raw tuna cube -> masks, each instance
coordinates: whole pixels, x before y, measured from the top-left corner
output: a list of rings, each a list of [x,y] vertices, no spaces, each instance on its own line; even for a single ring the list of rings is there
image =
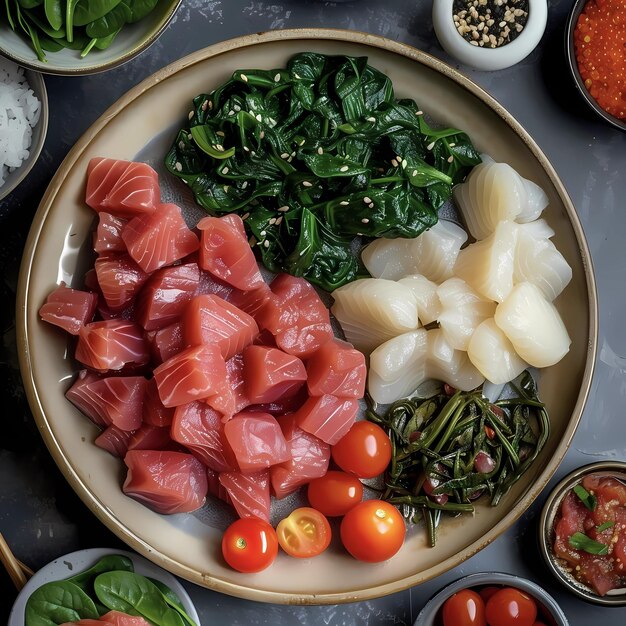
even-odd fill
[[[244,347],[250,344],[258,333],[258,326],[253,318],[226,301],[214,295],[202,295],[194,298],[187,306],[183,315],[183,336],[186,344],[193,346],[204,344],[213,344],[218,345],[224,358],[227,359],[242,351]]]
[[[309,358],[306,367],[308,378],[307,382],[309,393],[313,396],[318,396],[329,394],[337,397],[361,399],[364,395],[367,374],[364,355],[346,342],[337,339],[333,339],[322,346]]]
[[[290,397],[283,397],[276,401],[271,403],[250,405],[247,409],[248,411],[259,412],[265,412],[277,417],[296,412],[309,398],[306,387],[303,386],[296,394]]]
[[[306,432],[297,426],[295,415],[288,415],[278,420],[287,443],[291,459],[280,465],[276,465],[270,468],[270,479],[273,492],[277,498],[283,498],[311,480],[324,476],[327,472],[330,458],[330,446],[316,437]]]
[[[211,495],[229,504],[231,504],[229,496],[227,491],[220,482],[219,477],[219,473],[207,467],[208,493]]]
[[[202,402],[192,402],[187,404],[177,407],[171,427],[170,433],[173,440],[185,446],[208,467],[218,472],[227,471],[238,469],[236,459],[224,433],[224,427],[221,414]]]
[[[84,287],[90,291],[98,293],[101,293],[100,287],[98,281],[96,272],[94,266],[85,273],[84,280]]]
[[[145,272],[152,272],[164,266],[169,265],[198,249],[199,243],[197,236],[188,228],[181,214],[180,208],[174,204],[162,204],[152,213],[136,217],[129,222],[122,232],[122,238],[130,255]]]
[[[97,157],[90,160],[88,168],[88,174],[86,194],[86,203],[97,212],[105,211],[119,217],[130,218],[140,214],[153,212],[160,200],[160,191],[158,181],[158,174],[147,164]]]
[[[228,365],[227,368],[227,377],[224,382],[220,387],[219,391],[205,399],[204,402],[221,414],[223,421],[228,421],[231,417],[237,413],[237,401],[228,380]]]
[[[256,317],[259,326],[268,330],[275,336],[277,346],[287,353],[306,359],[328,341],[333,338],[333,333],[328,310],[311,284],[304,279],[280,273],[271,284],[273,295],[265,304]]]
[[[217,345],[210,344],[186,349],[166,361],[155,369],[154,373],[160,398],[164,406],[169,407],[177,406],[208,397],[219,392],[226,379],[226,365]]]
[[[126,246],[121,237],[122,231],[128,220],[117,217],[109,213],[101,212],[99,215],[99,223],[96,231],[94,234],[94,250],[99,254],[103,254],[126,253]]]
[[[243,412],[235,416],[224,425],[224,430],[226,438],[234,453],[241,472],[252,472],[284,462],[291,459],[284,436],[276,419],[268,414]]]
[[[170,436],[170,426],[161,427],[153,426],[147,424],[143,424],[133,433],[128,445],[128,450],[140,449],[145,450],[170,450],[174,444]]]
[[[276,348],[277,347],[275,339],[273,334],[267,329],[263,329],[255,339],[253,343],[255,345],[265,346],[270,347]]]
[[[197,228],[201,231],[200,266],[218,278],[243,291],[249,291],[262,285],[263,281],[256,260],[248,242],[243,222],[239,216],[230,214],[219,218],[213,217],[206,217],[197,224]]]
[[[127,254],[120,255],[102,256],[95,261],[95,268],[100,289],[107,305],[112,311],[118,311],[127,307],[149,277]]]
[[[280,399],[294,396],[307,380],[306,370],[301,360],[276,348],[250,345],[243,352],[245,388],[246,395],[252,404],[271,403]]]
[[[355,421],[359,405],[357,400],[351,399],[337,398],[331,395],[325,395],[318,397],[310,397],[295,414],[299,427],[330,445],[337,443],[347,432]]]
[[[272,295],[270,287],[265,282],[261,286],[249,291],[242,291],[238,289],[233,289],[228,297],[222,296],[243,311],[254,317],[258,314]]]
[[[128,468],[128,473],[122,488],[125,494],[139,501],[159,513],[164,514],[191,512],[201,507],[205,502],[208,486],[205,466],[191,454],[172,451],[130,450],[126,455],[124,461]]]
[[[120,429],[113,425],[110,425],[94,440],[95,445],[107,451],[112,455],[123,459],[128,450],[128,445],[133,435],[133,431],[125,431]]]
[[[154,360],[159,364],[166,361],[183,350],[188,345],[184,342],[183,335],[182,322],[177,321],[156,332],[151,340],[151,353]]]
[[[270,508],[269,474],[268,469],[252,473],[224,472],[219,475],[219,482],[226,489],[230,501],[240,518],[257,517],[269,522]]]
[[[132,616],[116,611],[109,611],[99,619],[100,621],[115,626],[150,626],[150,623],[140,616]]]
[[[143,413],[142,419],[144,424],[159,427],[171,426],[174,413],[174,408],[168,408],[163,405],[160,399],[155,379],[153,378],[146,382]]]
[[[214,294],[225,300],[229,300],[234,288],[226,283],[216,278],[201,268],[200,269],[200,279],[196,294],[197,295],[203,295]]]
[[[244,362],[243,355],[239,354],[226,361],[227,375],[227,382],[232,392],[235,403],[235,413],[239,413],[251,403],[245,392],[244,367]]]
[[[78,335],[82,327],[93,319],[97,301],[97,294],[68,288],[63,283],[48,295],[46,302],[40,309],[39,314],[42,319],[47,322],[62,328],[72,335]]]
[[[164,268],[154,273],[144,286],[137,297],[135,306],[136,320],[147,331],[161,329],[179,319],[188,303],[192,299],[199,284],[199,269],[197,264],[191,263],[174,267]]]
[[[96,425],[102,428],[106,428],[107,424],[102,415],[100,408],[99,398],[92,393],[89,389],[90,384],[102,378],[96,374],[86,369],[80,371],[75,381],[65,394],[67,399],[73,404]]]
[[[110,370],[121,370],[126,364],[145,365],[149,360],[148,350],[141,327],[134,323],[122,320],[106,320],[87,324],[80,330],[75,356],[76,359],[91,369],[103,372]]]

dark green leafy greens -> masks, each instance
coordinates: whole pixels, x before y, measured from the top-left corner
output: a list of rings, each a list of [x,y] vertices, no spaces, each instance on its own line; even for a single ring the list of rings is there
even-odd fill
[[[392,447],[392,459],[385,475],[386,483],[382,498],[398,506],[407,520],[416,522],[424,518],[431,547],[436,543],[436,529],[443,511],[454,515],[475,510],[472,502],[484,494],[489,494],[491,506],[497,506],[503,497],[530,467],[547,441],[550,427],[547,411],[538,399],[535,383],[529,372],[524,372],[519,379],[510,384],[511,397],[491,403],[483,397],[481,389],[470,392],[455,391],[452,396],[442,393],[427,399],[404,399],[395,403],[381,416],[372,404],[366,414],[369,419],[381,425],[388,432]]]
[[[25,610],[25,626],[53,626],[69,622],[75,622],[84,618],[98,619],[100,615],[93,600],[79,587],[68,581],[55,581],[43,585],[34,591],[28,599]]]
[[[414,237],[436,223],[439,208],[450,197],[452,184],[462,181],[480,158],[467,135],[458,129],[431,129],[414,100],[396,99],[390,78],[367,64],[367,59],[303,52],[291,58],[285,70],[237,70],[228,81],[209,94],[199,94],[193,101],[187,126],[180,130],[165,160],[168,170],[189,186],[199,205],[212,215],[237,213],[244,219],[250,240],[268,269],[302,276],[329,292],[365,273],[352,251],[355,237]]]

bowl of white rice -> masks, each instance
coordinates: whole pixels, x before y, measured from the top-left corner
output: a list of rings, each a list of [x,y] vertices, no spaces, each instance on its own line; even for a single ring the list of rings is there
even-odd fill
[[[38,72],[27,70],[0,56],[0,201],[8,196],[24,179],[37,161],[45,140],[48,122],[48,110],[47,95],[44,80]]]

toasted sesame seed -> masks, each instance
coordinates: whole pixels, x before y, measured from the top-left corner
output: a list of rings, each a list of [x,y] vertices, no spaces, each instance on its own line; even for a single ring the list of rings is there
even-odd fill
[[[368,208],[373,209],[374,207],[374,203],[370,203],[368,206]]]
[[[261,232],[259,233],[261,237],[265,237],[267,234],[265,230],[261,230],[263,231],[259,231]]]
[[[247,146],[243,146],[244,151],[249,152],[250,152],[250,148]]]
[[[294,77],[299,80],[302,78],[296,73],[294,73]]]
[[[277,123],[276,120],[270,117],[268,120],[270,124],[272,127],[276,126]]]
[[[394,167],[398,167],[398,161],[397,163],[396,159],[392,159],[391,162],[392,166]]]
[[[224,146],[220,143],[216,144],[215,145],[215,149],[219,151],[220,152],[224,152]]]
[[[235,104],[234,106],[233,104],[233,109],[235,112],[239,112],[241,111],[241,107],[239,105]]]
[[[178,146],[180,150],[183,150],[185,147],[185,145],[183,141],[179,141]]]
[[[294,152],[296,151],[292,152],[290,156],[291,158],[295,158],[296,156],[296,152]]]
[[[401,164],[403,169],[406,169],[407,165],[408,164],[406,159],[403,159]]]
[[[360,221],[364,224],[368,224],[370,220],[368,218],[364,218]]]
[[[269,220],[269,224],[272,225],[276,224],[277,218],[272,218]]]
[[[256,152],[253,150],[250,152],[251,156],[256,156]]]
[[[224,185],[223,187],[223,191],[226,193],[228,193],[229,189],[229,185]]]
[[[180,162],[176,162],[175,165],[175,169],[180,172],[181,170],[182,172],[182,164]]]
[[[195,115],[195,111],[191,110],[188,115],[188,119],[191,120],[194,116]]]
[[[454,156],[452,155],[450,155],[447,160],[449,162],[447,163],[452,163],[454,160]]]
[[[261,122],[262,121],[262,117],[261,114],[257,114],[255,118],[258,122]]]
[[[342,206],[348,206],[350,203],[347,201],[341,201],[340,204]]]
[[[234,110],[230,110],[228,113],[228,116],[234,116],[235,114]]]
[[[341,172],[345,172],[349,170],[349,166],[345,165],[340,168],[340,169]]]
[[[276,224],[277,226],[280,225],[283,220],[283,216],[281,214],[276,220]]]
[[[270,244],[271,243],[267,240],[266,239],[263,243],[263,244],[265,248],[269,248]]]
[[[427,145],[427,150],[431,150],[433,149],[435,145],[435,140]]]
[[[302,182],[302,185],[305,187],[311,187],[313,186],[311,182],[305,180],[305,181]]]
[[[372,117],[368,117],[367,116],[366,121],[373,123],[377,122],[376,121],[376,118]]]
[[[417,170],[413,170],[412,175],[412,177],[416,177],[418,173],[418,171]]]
[[[280,157],[283,159],[285,159],[289,158],[289,154],[287,153],[281,153]]]
[[[449,144],[449,147],[452,148],[456,146],[457,145],[453,142]]]
[[[298,146],[299,145],[300,147],[304,145],[306,141],[307,140],[303,139],[299,142]]]
[[[289,207],[287,206],[283,206],[276,209],[280,212],[287,212],[289,209]]]
[[[246,189],[248,185],[248,181],[244,181],[241,186],[242,189]]]
[[[242,220],[247,220],[245,219],[249,218],[250,214],[251,213],[247,212],[242,216]]]
[[[320,155],[324,154],[322,153],[324,152],[322,147],[320,146],[319,148],[318,146],[317,153]]]
[[[221,137],[225,137],[225,133],[224,132],[220,130],[221,131],[216,131],[216,135]]]
[[[208,107],[210,101],[206,100],[202,103],[201,107],[203,111],[206,111]]]
[[[262,129],[259,134],[260,139],[263,139],[265,137],[265,133]]]
[[[423,111],[419,110],[414,114],[417,116],[421,116],[423,115]]]
[[[280,74],[276,74],[276,76],[274,76],[274,81],[275,83],[279,83],[280,81]]]
[[[363,202],[366,204],[368,204],[372,202],[371,198],[370,198],[366,196],[366,197],[363,198]]]
[[[190,133],[188,133],[187,136],[188,140],[192,141],[191,140],[193,139],[193,135]]]
[[[224,174],[224,175],[228,174],[229,170],[229,169],[226,165],[222,170],[222,174]]]
[[[245,74],[241,73],[240,76],[241,80],[247,83],[248,82],[248,78]]]

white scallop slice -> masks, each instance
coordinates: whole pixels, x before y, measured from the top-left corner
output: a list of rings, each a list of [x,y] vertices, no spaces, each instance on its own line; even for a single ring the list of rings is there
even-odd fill
[[[443,381],[455,388],[465,391],[473,390],[484,382],[484,377],[471,362],[466,352],[454,349],[447,340],[441,329],[428,330],[428,345],[427,374],[429,378]]]
[[[506,299],[497,306],[494,318],[497,325],[509,339],[519,356],[532,366],[539,367],[546,367],[556,364],[568,353],[571,341],[560,315],[556,308],[536,285],[528,282],[523,282],[516,285]]]
[[[373,277],[395,280],[414,274],[422,274],[430,280],[438,283],[450,277],[461,247],[467,240],[467,233],[459,226],[447,220],[440,220],[433,227],[412,239],[391,239],[381,238],[374,241],[363,249],[361,255],[364,265]]]
[[[517,216],[516,221],[520,223],[525,223],[533,221],[539,218],[544,209],[548,206],[549,202],[548,196],[542,188],[532,181],[522,178],[527,194],[527,204]]]
[[[368,353],[385,341],[400,334],[416,329],[419,325],[416,299],[411,289],[405,285],[385,279],[368,278],[354,281],[335,290],[332,294],[335,301],[330,310],[339,322],[349,342],[364,353]]]
[[[545,220],[540,220],[519,226],[513,277],[514,283],[529,281],[539,287],[548,300],[552,301],[560,294],[570,281],[572,277],[572,270],[563,256],[548,238],[540,235],[540,228],[534,225]]]
[[[477,292],[485,298],[500,302],[506,298],[513,287],[513,276],[515,252],[519,225],[514,222],[506,221],[498,223],[495,231],[489,236],[468,246],[460,252],[453,272],[465,281]]]
[[[384,343],[374,350],[370,356],[368,376],[368,392],[375,402],[387,404],[408,396],[414,392],[424,381],[427,377],[426,370],[426,359],[428,352],[428,332],[423,328],[397,336]]]
[[[411,289],[417,301],[418,316],[421,323],[426,325],[436,321],[441,311],[441,304],[437,292],[438,287],[436,283],[419,274],[415,274],[403,278],[398,281],[401,284],[405,285]]]
[[[452,347],[458,350],[467,350],[472,334],[480,323],[494,315],[497,304],[492,300],[483,298],[462,279],[454,277],[447,280],[438,287],[437,293],[441,306],[441,312],[437,320],[444,335]]]
[[[468,358],[487,380],[496,385],[504,384],[513,380],[529,366],[516,352],[512,344],[503,332],[496,324],[493,317],[484,321],[476,328],[469,342],[468,351]]]

